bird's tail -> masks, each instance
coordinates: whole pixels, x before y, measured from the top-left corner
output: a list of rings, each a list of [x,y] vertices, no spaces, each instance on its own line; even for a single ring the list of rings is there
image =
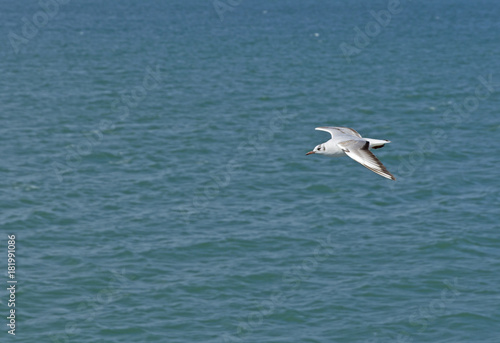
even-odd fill
[[[367,138],[362,138],[368,141],[370,145],[369,148],[372,149],[377,149],[381,148],[386,144],[391,142],[388,140],[383,140]]]

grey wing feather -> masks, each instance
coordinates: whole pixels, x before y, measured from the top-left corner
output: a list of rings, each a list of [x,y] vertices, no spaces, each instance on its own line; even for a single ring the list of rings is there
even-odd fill
[[[361,140],[349,140],[337,144],[347,155],[370,170],[386,178],[390,179],[395,180],[395,178],[377,158],[374,154],[369,151],[369,142]]]
[[[341,133],[344,134],[354,136],[361,138],[363,137],[355,130],[351,128],[345,127],[317,127],[316,130],[319,130],[329,132],[332,136],[333,139],[335,133],[336,134]]]

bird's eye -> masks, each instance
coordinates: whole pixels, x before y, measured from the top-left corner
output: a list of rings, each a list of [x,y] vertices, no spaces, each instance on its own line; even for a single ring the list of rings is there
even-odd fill
[[[320,148],[320,147],[318,147],[317,149],[319,152]]]

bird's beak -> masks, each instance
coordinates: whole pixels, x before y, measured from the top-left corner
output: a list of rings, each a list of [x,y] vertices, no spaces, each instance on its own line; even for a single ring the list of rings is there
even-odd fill
[[[315,154],[315,152],[313,151],[309,151],[311,152],[306,153],[306,155]]]

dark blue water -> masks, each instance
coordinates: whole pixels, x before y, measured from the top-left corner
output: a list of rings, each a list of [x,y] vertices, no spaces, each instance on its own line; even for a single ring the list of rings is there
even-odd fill
[[[500,264],[498,143],[500,3],[493,1],[309,1],[123,1],[118,2],[80,1],[45,2],[25,1],[0,4],[1,33],[0,60],[2,73],[0,91],[1,221],[4,251],[4,285],[7,289],[7,234],[16,234],[16,336],[8,334],[9,293],[2,292],[3,341],[45,342],[499,342]],[[326,125],[351,127],[368,137],[392,140],[375,153],[397,180],[386,180],[348,158],[334,159],[304,154],[330,136],[313,128]]]

